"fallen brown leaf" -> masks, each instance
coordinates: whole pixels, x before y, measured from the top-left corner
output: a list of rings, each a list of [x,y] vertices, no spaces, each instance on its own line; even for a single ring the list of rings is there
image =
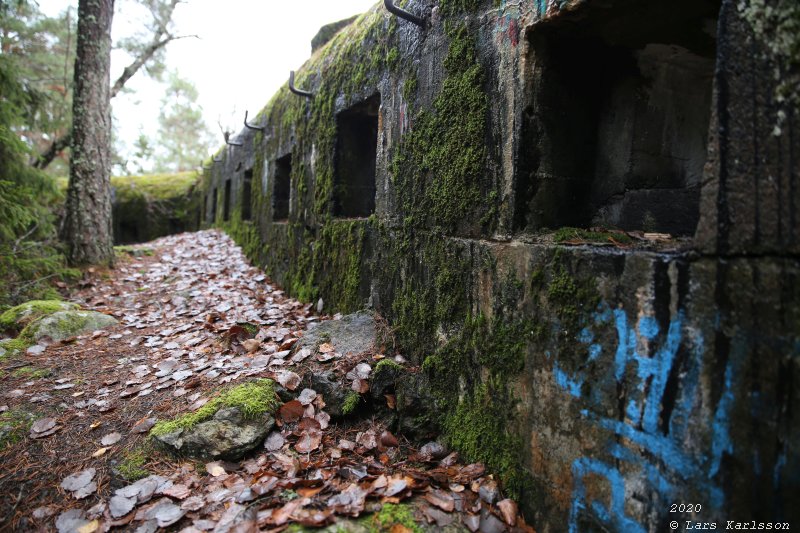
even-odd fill
[[[286,423],[297,421],[303,416],[304,408],[300,401],[296,400],[292,400],[284,404],[278,409],[278,414],[282,421]]]

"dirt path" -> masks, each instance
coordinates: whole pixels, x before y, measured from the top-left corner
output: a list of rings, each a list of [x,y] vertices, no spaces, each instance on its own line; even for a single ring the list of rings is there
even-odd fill
[[[0,410],[6,422],[5,447],[0,452],[0,529],[22,531],[154,531],[161,528],[176,531],[251,531],[328,526],[365,531],[463,530],[500,531],[511,529],[530,530],[481,465],[464,465],[432,444],[419,451],[402,437],[392,435],[378,418],[330,419],[322,394],[298,386],[306,373],[332,369],[351,376],[354,388],[367,386],[366,375],[384,355],[379,349],[357,354],[338,354],[334,345],[315,350],[291,350],[309,325],[326,317],[313,316],[311,307],[285,297],[259,270],[249,266],[238,248],[224,234],[209,231],[168,237],[140,247],[111,271],[94,271],[70,299],[85,307],[115,316],[120,325],[48,347],[44,352],[0,360]],[[147,435],[154,422],[199,409],[225,388],[268,377],[285,386],[275,425],[264,446],[238,463],[181,460],[156,449]]]

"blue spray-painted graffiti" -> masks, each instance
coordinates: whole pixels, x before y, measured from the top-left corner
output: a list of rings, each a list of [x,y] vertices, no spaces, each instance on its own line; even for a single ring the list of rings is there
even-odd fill
[[[618,384],[625,383],[626,399],[623,421],[598,415],[589,409],[581,410],[583,416],[616,437],[606,449],[615,460],[610,462],[588,457],[578,458],[572,465],[574,483],[570,516],[570,533],[577,533],[582,516],[601,523],[618,531],[643,532],[648,529],[626,514],[625,503],[634,487],[641,492],[643,484],[663,502],[672,501],[676,491],[669,479],[686,479],[708,496],[705,504],[713,508],[720,508],[724,502],[723,492],[715,481],[723,454],[733,452],[728,428],[730,411],[733,403],[734,378],[740,357],[732,353],[725,372],[724,389],[713,418],[712,430],[713,436],[710,449],[688,451],[683,444],[687,436],[689,419],[696,402],[704,344],[702,336],[694,330],[689,336],[683,311],[676,313],[663,329],[653,316],[642,316],[633,322],[623,309],[614,309],[603,304],[593,317],[592,324],[580,333],[578,340],[587,346],[587,361],[580,371],[569,373],[554,361],[553,373],[556,383],[565,391],[591,408],[601,394],[617,394]],[[588,381],[586,375],[589,364],[601,358],[606,347],[595,341],[594,329],[613,327],[617,341],[611,376],[606,382]],[[688,350],[689,356],[680,371],[680,386],[668,421],[662,420],[665,392],[680,349]],[[591,474],[606,479],[609,487],[607,504],[588,500],[584,479]]]

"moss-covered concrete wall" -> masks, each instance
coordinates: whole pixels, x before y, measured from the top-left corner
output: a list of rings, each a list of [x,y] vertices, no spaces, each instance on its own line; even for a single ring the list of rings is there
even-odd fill
[[[401,348],[421,366],[411,385],[430,396],[432,412],[401,423],[410,428],[435,425],[454,448],[500,473],[507,492],[517,497],[538,531],[664,531],[671,521],[800,521],[792,496],[798,491],[798,356],[800,349],[796,208],[798,204],[796,102],[781,95],[773,68],[797,69],[797,62],[776,59],[763,29],[753,28],[751,11],[728,0],[586,2],[578,0],[413,0],[398,3],[428,21],[425,30],[391,15],[378,5],[333,36],[297,73],[296,86],[314,93],[310,99],[281,89],[251,123],[265,130],[243,130],[236,139],[243,147],[223,146],[203,178],[204,224],[222,227],[291,295],[343,313],[368,305],[385,315],[397,333]],[[348,177],[337,175],[337,116],[379,93],[380,99],[376,145],[375,212],[366,218],[336,218],[336,191]],[[554,89],[587,79],[568,64],[549,70],[561,52],[581,66],[597,42],[611,50],[626,49],[612,64],[613,77],[596,68],[602,99],[585,90],[575,108]],[[689,65],[693,78],[708,74],[706,122],[685,118],[673,69],[659,69],[659,61]],[[659,231],[668,226],[663,216],[686,216],[685,200],[695,206],[696,238],[676,224],[682,237],[564,230],[565,221],[590,225],[616,219],[628,230]],[[289,219],[274,221],[276,160],[292,154]],[[563,163],[585,148],[574,140],[584,120],[591,131],[582,165]],[[687,176],[683,152],[695,159],[698,146],[707,146],[709,156]],[[599,169],[637,169],[606,183]],[[603,138],[603,132],[632,132],[633,141]],[[791,0],[766,1],[792,16]],[[637,118],[629,129],[614,122],[614,115]],[[695,504],[694,512],[671,512],[671,504]],[[586,201],[585,189],[612,194]],[[252,218],[243,221],[242,201],[250,201]]]

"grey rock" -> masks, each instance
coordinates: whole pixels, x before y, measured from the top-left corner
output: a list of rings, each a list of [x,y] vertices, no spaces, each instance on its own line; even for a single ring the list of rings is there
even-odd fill
[[[326,404],[325,411],[333,417],[338,417],[343,416],[342,407],[348,394],[351,390],[349,385],[342,379],[338,378],[334,372],[322,372],[320,373],[306,374],[301,385],[302,387],[314,390],[317,394],[322,396]]]
[[[345,355],[349,353],[355,354],[371,351],[375,349],[378,337],[375,316],[371,313],[363,311],[344,316],[338,320],[331,320],[318,323],[315,327],[309,329],[296,345],[295,351],[305,348],[315,350],[321,343],[330,342],[334,347],[336,352]]]
[[[212,419],[198,424],[189,430],[182,429],[171,433],[154,437],[158,442],[173,453],[205,460],[215,460],[220,459],[234,461],[241,459],[244,455],[260,446],[276,422],[270,415],[258,420],[245,420],[240,411],[236,408],[219,409]]]

